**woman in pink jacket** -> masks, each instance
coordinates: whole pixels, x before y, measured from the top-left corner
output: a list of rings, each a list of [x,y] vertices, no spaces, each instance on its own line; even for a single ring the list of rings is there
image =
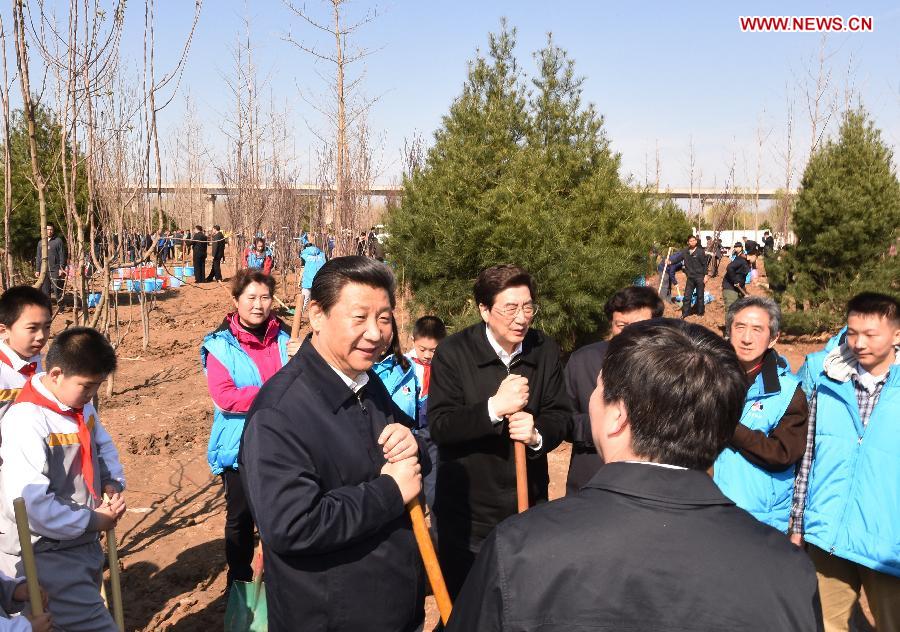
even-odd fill
[[[231,281],[231,292],[235,309],[226,315],[220,327],[206,336],[201,347],[201,359],[207,378],[209,392],[214,404],[214,418],[208,449],[208,460],[213,474],[221,476],[226,498],[225,553],[228,567],[227,587],[235,580],[251,581],[255,528],[239,477],[237,457],[246,416],[261,386],[287,363],[289,334],[284,325],[272,312],[275,280],[258,270],[242,270]]]

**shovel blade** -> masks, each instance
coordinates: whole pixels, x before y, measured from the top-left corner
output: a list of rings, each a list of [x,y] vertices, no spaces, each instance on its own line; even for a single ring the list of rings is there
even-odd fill
[[[225,632],[267,632],[267,608],[265,587],[262,583],[234,581],[229,591],[229,596],[225,615],[224,628]]]

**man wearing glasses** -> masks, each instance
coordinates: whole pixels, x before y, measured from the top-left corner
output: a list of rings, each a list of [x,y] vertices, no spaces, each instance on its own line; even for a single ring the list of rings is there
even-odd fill
[[[549,480],[546,454],[559,445],[566,433],[572,407],[565,386],[557,343],[530,325],[538,311],[534,281],[524,269],[509,264],[490,267],[480,272],[474,287],[474,297],[483,321],[448,337],[437,350],[433,360],[429,400],[429,424],[432,438],[440,448],[434,509],[437,519],[439,555],[451,598],[457,595],[485,538],[499,522],[516,513],[516,480],[513,441],[522,441],[526,446],[530,506],[547,501]]]

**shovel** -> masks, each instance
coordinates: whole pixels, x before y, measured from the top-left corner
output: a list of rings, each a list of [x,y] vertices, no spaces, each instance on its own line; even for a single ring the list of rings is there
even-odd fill
[[[224,632],[266,632],[268,628],[267,605],[265,587],[262,580],[263,568],[262,546],[260,545],[254,564],[254,574],[251,582],[245,582],[236,580],[232,583],[226,608],[224,624]]]
[[[25,503],[23,498],[19,497],[13,501],[14,510],[20,543],[21,553],[29,595],[31,614],[37,616],[43,614],[43,609],[36,565]]]

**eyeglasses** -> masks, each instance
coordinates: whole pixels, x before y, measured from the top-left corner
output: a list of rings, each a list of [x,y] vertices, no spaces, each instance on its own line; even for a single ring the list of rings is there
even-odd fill
[[[505,318],[512,319],[516,317],[520,310],[525,317],[529,319],[534,317],[539,312],[539,306],[535,303],[525,303],[521,305],[510,304],[499,306],[493,308],[498,314]]]

